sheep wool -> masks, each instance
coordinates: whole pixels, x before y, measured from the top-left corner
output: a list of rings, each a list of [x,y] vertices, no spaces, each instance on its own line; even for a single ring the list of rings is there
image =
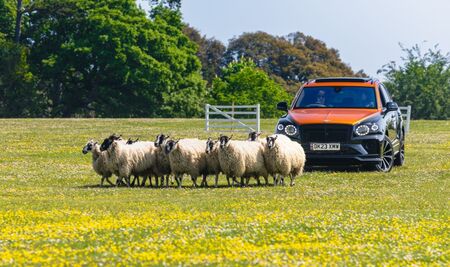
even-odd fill
[[[267,137],[267,143],[264,150],[264,156],[265,164],[269,173],[275,177],[277,174],[281,175],[283,179],[285,175],[286,176],[290,176],[291,180],[291,185],[295,185],[294,184],[295,177],[300,176],[303,172],[304,167],[306,159],[304,151],[302,147],[299,143],[292,141],[287,137],[283,135],[272,135]],[[269,148],[269,144],[273,141],[273,146]]]

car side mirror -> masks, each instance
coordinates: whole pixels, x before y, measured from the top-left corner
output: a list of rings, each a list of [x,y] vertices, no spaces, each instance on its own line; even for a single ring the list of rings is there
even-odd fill
[[[386,111],[390,112],[391,111],[397,111],[398,109],[399,108],[397,103],[395,102],[390,102],[386,103]]]
[[[288,107],[287,102],[279,102],[277,105],[277,109],[283,111],[288,111]]]

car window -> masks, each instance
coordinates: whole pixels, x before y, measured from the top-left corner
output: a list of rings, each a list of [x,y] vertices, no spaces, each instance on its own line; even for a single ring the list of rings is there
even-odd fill
[[[315,87],[304,87],[297,100],[294,108],[376,108],[376,99],[375,92],[373,87],[342,86],[319,86]]]
[[[387,91],[383,85],[381,84],[379,84],[379,90],[380,94],[383,107],[385,107],[387,102],[391,102],[390,97]]]

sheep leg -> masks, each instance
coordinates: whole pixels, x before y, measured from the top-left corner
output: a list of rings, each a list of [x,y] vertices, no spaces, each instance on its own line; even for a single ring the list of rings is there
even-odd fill
[[[169,186],[169,177],[170,176],[166,175],[165,180],[165,187],[168,188]]]
[[[268,178],[269,177],[265,176],[263,177],[265,181],[265,182],[266,187],[269,183]]]
[[[176,181],[178,185],[178,188],[181,188],[182,186],[182,180],[183,176],[175,176]]]
[[[290,175],[290,179],[291,183],[290,181],[290,186],[294,186],[295,184],[295,180],[294,182],[295,178],[295,175],[294,177],[291,173]]]
[[[207,175],[203,174],[202,177],[202,181],[201,186],[203,187],[207,187],[208,186],[207,181]]]
[[[273,174],[274,186],[277,186],[278,181],[277,180],[277,175],[275,174],[274,176]]]
[[[197,177],[191,176],[191,179],[193,183],[193,187],[198,187],[197,182]]]
[[[240,180],[241,186],[241,187],[245,187],[245,178],[243,177],[241,177],[241,182]]]
[[[130,181],[130,176],[126,176],[128,177],[125,177],[126,186],[129,187],[131,186]]]
[[[230,183],[230,177],[227,175],[226,177],[228,185],[228,186],[232,185]]]
[[[260,186],[261,186],[260,178],[257,176],[255,178],[257,182],[257,185]]]
[[[247,177],[245,180],[245,185],[248,186],[249,184],[249,180],[250,182],[251,177]]]
[[[106,181],[112,186],[114,185],[109,179],[109,177],[106,177]]]
[[[131,186],[135,187],[134,186],[137,180],[138,185],[139,183],[139,176],[135,175],[131,183]]]
[[[121,176],[120,178],[119,176],[116,180],[116,186],[117,188],[120,184],[122,180]]]
[[[218,186],[218,180],[219,176],[217,173],[215,176],[215,188],[219,187]]]
[[[100,186],[103,187],[103,182],[104,184],[105,177],[102,177],[101,181]]]

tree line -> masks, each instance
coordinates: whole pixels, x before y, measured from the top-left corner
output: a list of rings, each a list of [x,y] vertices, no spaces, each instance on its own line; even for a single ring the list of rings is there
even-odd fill
[[[274,36],[264,32],[244,33],[233,39],[226,45],[215,39],[206,37],[183,21],[181,11],[181,0],[149,0],[151,8],[149,12],[140,8],[134,0],[0,0],[0,117],[194,117],[202,115],[204,104],[250,104],[261,103],[263,116],[268,117],[279,116],[274,105],[280,101],[289,101],[303,82],[316,77],[339,76],[366,76],[363,71],[355,72],[341,60],[337,50],[326,46],[324,42],[299,32],[292,33],[286,36]],[[393,74],[396,70],[394,66],[386,66],[386,75],[391,83],[397,84]],[[446,102],[440,104],[442,109],[449,106]]]

